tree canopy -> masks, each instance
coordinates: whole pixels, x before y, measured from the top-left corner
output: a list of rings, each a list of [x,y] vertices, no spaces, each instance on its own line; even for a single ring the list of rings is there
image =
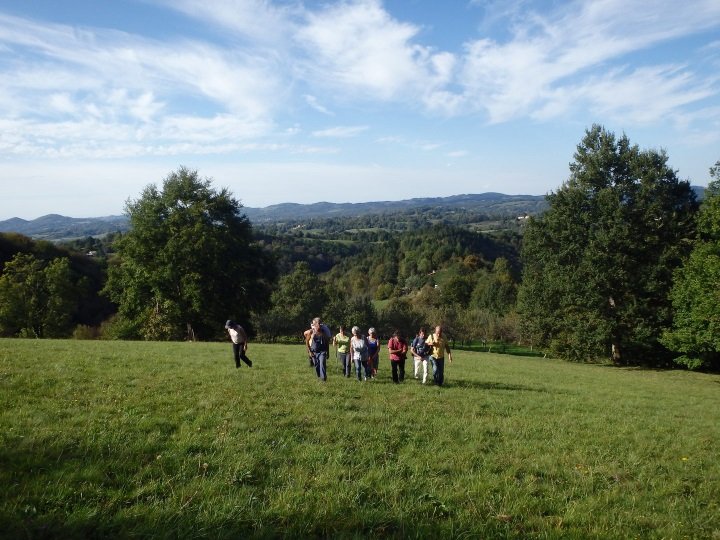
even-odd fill
[[[29,337],[65,337],[72,326],[73,316],[78,306],[78,291],[72,278],[69,260],[65,258],[56,258],[47,262],[26,253],[18,253],[5,264],[0,280],[0,334],[13,336],[18,335]]]
[[[242,206],[227,189],[216,190],[211,187],[211,181],[200,179],[197,172],[181,167],[166,178],[160,191],[154,183],[145,188],[139,199],[128,201],[125,208],[131,224],[131,230],[116,242],[115,247],[119,256],[117,264],[111,265],[106,290],[111,299],[119,305],[119,314],[127,332],[148,339],[207,339],[217,336],[222,330],[222,324],[228,317],[248,325],[251,312],[267,308],[271,286],[276,276],[275,266],[267,254],[253,241],[251,225],[241,211]]]
[[[679,180],[668,164],[664,151],[641,150],[624,136],[619,138],[597,125],[587,131],[575,154],[568,181],[556,192],[548,196],[549,210],[539,218],[531,219],[525,233],[522,250],[523,278],[519,293],[519,308],[532,341],[547,346],[558,356],[576,360],[611,357],[617,362],[657,363],[667,357],[667,352],[659,343],[660,332],[672,321],[672,307],[668,297],[672,273],[689,249],[694,232],[695,198],[688,182]]]
[[[688,259],[683,266],[676,271],[671,296],[675,311],[674,326],[664,335],[664,343],[673,350],[683,353],[675,362],[693,368],[720,368],[720,160],[710,170],[710,174],[713,179],[709,184],[698,217],[698,238]]]

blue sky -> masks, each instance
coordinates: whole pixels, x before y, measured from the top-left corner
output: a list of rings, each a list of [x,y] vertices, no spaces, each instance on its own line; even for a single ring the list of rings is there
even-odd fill
[[[512,194],[546,194],[565,182],[575,149],[589,125],[598,123],[644,148],[665,149],[680,178],[707,186],[709,168],[720,158],[720,3],[716,0],[607,0],[585,1],[477,0],[362,0],[341,2],[249,0],[32,0],[0,0],[0,220],[15,216],[30,219],[53,212],[82,218],[122,213],[126,199],[136,199],[147,184],[158,183],[182,164],[232,191],[245,206],[258,207],[284,202],[354,202],[494,191]]]

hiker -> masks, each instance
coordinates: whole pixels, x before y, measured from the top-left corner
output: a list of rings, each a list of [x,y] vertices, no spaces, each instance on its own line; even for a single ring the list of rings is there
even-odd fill
[[[352,337],[350,341],[350,348],[356,371],[358,381],[362,380],[366,381],[371,374],[368,358],[368,352],[367,343],[365,337],[361,335],[359,327],[353,326],[351,331],[352,333]]]
[[[414,378],[418,380],[420,367],[422,364],[422,383],[425,384],[427,380],[427,366],[430,353],[430,346],[425,343],[427,338],[425,328],[421,327],[411,344],[411,350],[414,360]]]
[[[439,325],[435,327],[435,332],[429,336],[426,342],[432,349],[430,357],[433,368],[433,376],[435,384],[442,386],[444,382],[444,356],[447,352],[449,362],[452,363],[452,355],[447,340],[444,336],[442,326]]]
[[[225,327],[229,334],[232,344],[236,368],[241,368],[240,359],[249,367],[252,367],[252,362],[246,355],[248,344],[247,334],[241,326],[232,320],[226,320]]]
[[[371,372],[371,378],[374,379],[377,373],[379,365],[379,354],[381,341],[377,337],[375,328],[371,327],[368,331],[368,335],[366,339],[368,350],[368,362]]]
[[[310,338],[313,332],[312,328],[303,331],[303,340],[306,346],[310,368],[315,368],[315,361],[314,356],[310,348]]]
[[[322,323],[321,318],[317,317],[312,321],[310,331],[305,333],[307,339],[306,343],[309,353],[314,361],[314,365],[318,378],[325,383],[327,379],[327,359],[331,334],[329,327]]]
[[[388,342],[389,358],[391,363],[392,373],[392,379],[395,384],[397,384],[404,381],[405,375],[405,365],[408,348],[407,342],[404,336],[399,330],[395,330],[392,337]]]
[[[336,350],[337,361],[342,364],[344,377],[350,377],[352,368],[351,361],[351,355],[349,349],[351,337],[345,334],[345,327],[341,325],[338,332],[333,339],[333,345]]]

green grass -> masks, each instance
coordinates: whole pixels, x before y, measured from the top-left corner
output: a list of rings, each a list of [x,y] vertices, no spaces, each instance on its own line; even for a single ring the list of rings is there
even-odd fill
[[[260,537],[635,538],[720,538],[720,376],[678,371],[656,371],[563,363],[555,360],[456,351],[443,388],[419,385],[413,378],[398,386],[390,383],[387,356],[383,356],[379,380],[364,383],[338,375],[333,361],[327,384],[318,382],[308,366],[301,346],[252,345],[249,352],[255,367],[235,370],[229,344],[22,340],[0,340],[0,536],[9,538],[68,537],[236,538]]]

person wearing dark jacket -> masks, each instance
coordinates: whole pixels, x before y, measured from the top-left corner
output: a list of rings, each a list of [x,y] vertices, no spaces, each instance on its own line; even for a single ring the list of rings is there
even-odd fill
[[[331,336],[331,332],[328,326],[324,324],[318,316],[312,321],[310,330],[305,332],[306,340],[306,345],[310,356],[313,360],[317,376],[324,383],[327,379],[327,360]]]

